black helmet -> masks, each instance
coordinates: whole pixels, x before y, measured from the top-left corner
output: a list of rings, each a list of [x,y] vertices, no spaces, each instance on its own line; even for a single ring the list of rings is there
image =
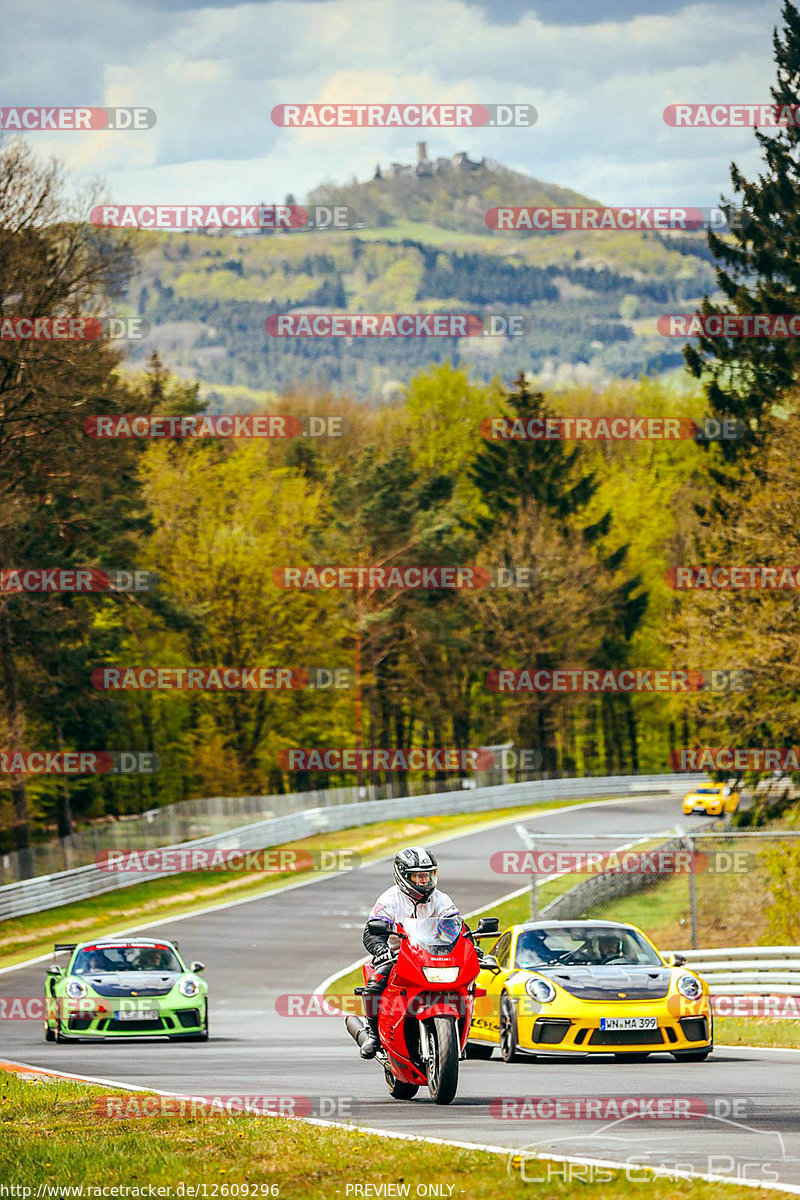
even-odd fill
[[[437,886],[438,874],[438,865],[435,855],[425,847],[413,846],[404,849],[397,854],[394,861],[394,879],[402,891],[414,902],[427,901]],[[415,879],[418,874],[427,878]]]

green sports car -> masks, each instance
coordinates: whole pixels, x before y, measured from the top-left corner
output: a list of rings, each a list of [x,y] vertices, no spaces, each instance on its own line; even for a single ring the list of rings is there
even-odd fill
[[[45,1040],[62,1042],[83,1039],[111,1039],[162,1036],[172,1039],[204,1041],[208,1039],[208,985],[197,975],[205,968],[202,962],[192,962],[187,970],[175,942],[135,937],[130,939],[106,939],[74,944],[56,944],[55,953],[69,952],[66,970],[55,964],[48,969],[45,985]]]

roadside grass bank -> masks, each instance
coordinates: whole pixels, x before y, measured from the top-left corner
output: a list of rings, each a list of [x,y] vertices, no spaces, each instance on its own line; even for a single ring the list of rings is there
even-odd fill
[[[483,1200],[496,1200],[496,1196],[531,1197],[531,1186],[503,1154],[387,1138],[342,1127],[319,1127],[298,1120],[241,1115],[211,1118],[174,1116],[109,1118],[94,1110],[93,1101],[113,1094],[125,1102],[141,1101],[143,1093],[131,1093],[42,1076],[0,1072],[0,1177],[8,1184],[31,1189],[28,1195],[57,1196],[59,1188],[80,1187],[88,1200],[92,1189],[112,1185],[143,1189],[162,1186],[178,1197],[180,1184],[186,1185],[185,1195],[229,1197],[278,1195],[283,1200],[331,1200],[332,1196],[381,1195],[374,1185],[389,1185],[382,1194],[417,1196],[427,1194]],[[753,1190],[734,1184],[654,1177],[648,1185],[649,1200],[752,1200]],[[596,1182],[572,1182],[558,1176],[555,1172],[542,1195],[559,1200],[586,1195],[621,1200],[630,1196],[631,1184],[623,1172],[605,1171]],[[545,1174],[546,1163],[529,1164],[527,1173]],[[369,1184],[373,1189],[356,1193],[353,1186]]]

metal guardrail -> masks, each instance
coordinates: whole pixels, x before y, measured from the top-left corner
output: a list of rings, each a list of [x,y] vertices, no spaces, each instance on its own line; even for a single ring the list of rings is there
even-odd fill
[[[233,830],[179,843],[182,848],[201,847],[250,850],[263,849],[328,831],[335,831],[383,820],[414,816],[490,811],[574,798],[626,796],[647,793],[684,793],[705,776],[681,773],[668,775],[592,777],[541,780],[383,800],[370,800],[309,809],[252,823]],[[128,875],[105,871],[92,864],[57,873],[28,879],[0,887],[0,921],[67,904],[171,874],[167,871]]]
[[[687,966],[705,978],[713,995],[800,995],[800,946],[751,946],[677,951],[687,960]]]
[[[103,850],[125,850],[166,847],[232,830],[253,822],[284,816],[310,809],[349,804],[361,800],[389,799],[400,796],[457,790],[475,783],[475,777],[466,781],[451,777],[438,781],[434,787],[424,780],[391,780],[387,783],[343,786],[289,793],[246,796],[194,798],[135,813],[127,813],[114,820],[96,822],[64,838],[32,843],[26,852],[17,850],[0,853],[0,886],[22,881],[33,876],[45,876],[93,864]],[[507,770],[499,767],[477,774],[477,781],[482,787],[508,783]]]

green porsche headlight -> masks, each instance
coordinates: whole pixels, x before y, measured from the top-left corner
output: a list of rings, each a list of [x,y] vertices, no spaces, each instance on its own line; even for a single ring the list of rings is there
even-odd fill
[[[186,997],[194,997],[200,992],[200,985],[199,981],[192,977],[188,977],[181,980],[178,986],[179,992]]]
[[[72,999],[79,999],[88,996],[88,990],[84,982],[78,979],[70,979],[66,982],[65,989],[66,995]]]

